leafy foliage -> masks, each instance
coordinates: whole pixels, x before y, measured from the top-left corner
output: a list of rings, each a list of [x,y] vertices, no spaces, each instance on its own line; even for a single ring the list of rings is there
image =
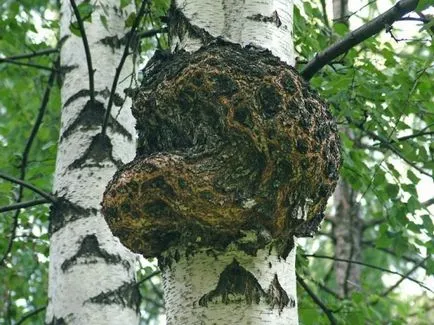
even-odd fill
[[[344,165],[341,176],[359,193],[357,197],[363,222],[362,255],[359,262],[371,265],[363,266],[360,287],[348,296],[340,297],[334,274],[335,260],[309,256],[334,256],[332,224],[326,221],[322,229],[322,234],[298,250],[297,271],[339,323],[350,324],[405,323],[430,324],[434,318],[431,293],[419,286],[410,294],[392,287],[401,277],[386,275],[385,271],[370,266],[379,266],[422,282],[434,274],[434,228],[432,210],[434,155],[434,103],[434,54],[431,30],[428,22],[412,40],[400,41],[400,32],[393,29],[354,48],[318,73],[311,83],[328,101],[341,128],[344,151]],[[58,9],[55,1],[31,0],[17,1],[7,0],[0,4],[0,171],[19,178],[25,146],[39,110],[50,72],[58,55],[56,51],[26,59],[3,60],[22,53],[35,53],[56,47],[58,29]],[[48,205],[38,205],[21,211],[17,216],[18,226],[11,253],[0,267],[0,275],[4,284],[0,289],[0,323],[14,324],[29,312],[41,309],[28,323],[43,324],[43,308],[47,303]],[[25,180],[49,193],[52,185],[59,127],[60,103],[58,87],[53,87],[43,122],[32,145],[25,169]],[[348,25],[341,23],[332,24],[325,17],[319,0],[303,1],[303,8],[295,8],[295,45],[299,61],[298,67],[349,31]],[[168,47],[161,17],[167,14],[168,0],[154,0],[140,27],[142,31],[157,30],[156,37],[144,38],[141,43],[141,62],[147,59],[153,49]],[[160,283],[156,275],[140,284],[142,296],[143,324],[152,324],[163,310]],[[300,320],[304,324],[329,324],[329,318],[304,288],[298,288]],[[0,225],[0,259],[7,250],[16,213],[10,211],[2,214]],[[20,188],[0,179],[0,208],[15,203]],[[82,17],[90,17],[93,1],[83,1],[79,7]],[[153,274],[154,268],[146,265],[137,272],[139,281]],[[30,201],[40,197],[28,190],[24,190],[22,201]],[[371,15],[379,14],[376,2],[369,1],[368,9]],[[122,7],[132,4],[133,0],[119,0]],[[420,1],[420,9],[426,8],[430,1]],[[128,26],[135,20],[133,15],[124,23]],[[107,17],[100,16],[101,25],[106,25]]]

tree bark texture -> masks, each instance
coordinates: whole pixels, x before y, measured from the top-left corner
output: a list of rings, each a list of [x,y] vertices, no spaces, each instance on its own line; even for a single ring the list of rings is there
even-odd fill
[[[101,131],[112,81],[123,50],[117,44],[127,31],[124,27],[124,22],[129,12],[119,9],[119,1],[98,1],[92,15],[92,23],[85,22],[85,30],[93,61],[94,77],[94,100],[92,100],[87,61],[83,47],[83,39],[71,33],[69,24],[77,22],[69,1],[63,1],[61,7],[61,38],[65,39],[61,52],[61,66],[65,73],[61,92],[62,106],[61,127],[54,183],[54,191],[60,199],[51,209],[50,235],[49,300],[46,319],[47,324],[139,324],[138,310],[140,299],[135,280],[135,257],[111,233],[100,213],[100,203],[105,186],[118,167],[132,159],[135,151],[135,139],[134,120],[128,108],[130,103],[122,103],[123,93],[119,90],[105,136]],[[127,59],[120,81],[133,71],[133,62]],[[107,17],[107,27],[102,23],[101,16]]]

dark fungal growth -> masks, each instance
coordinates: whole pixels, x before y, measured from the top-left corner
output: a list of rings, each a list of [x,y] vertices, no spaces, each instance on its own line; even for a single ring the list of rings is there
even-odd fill
[[[183,242],[191,245],[220,248],[240,238],[248,231],[271,234],[270,239],[276,241],[281,255],[286,255],[291,248],[293,235],[311,235],[316,229],[327,201],[335,187],[341,162],[339,142],[336,125],[325,104],[308,86],[293,68],[280,61],[269,52],[250,47],[246,48],[220,41],[216,41],[194,53],[183,52],[154,59],[144,72],[144,81],[133,103],[133,113],[136,118],[139,135],[139,145],[136,159],[119,170],[104,193],[103,212],[112,231],[128,248],[145,256],[157,256],[169,247]],[[262,248],[268,242],[261,241]]]

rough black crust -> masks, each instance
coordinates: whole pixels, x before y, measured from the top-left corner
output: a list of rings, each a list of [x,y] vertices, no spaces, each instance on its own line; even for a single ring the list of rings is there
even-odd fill
[[[292,247],[292,236],[312,235],[319,223],[328,198],[335,188],[341,163],[339,138],[336,125],[325,104],[294,70],[269,52],[252,47],[244,48],[217,39],[194,53],[181,52],[174,55],[159,55],[152,59],[144,72],[144,81],[133,102],[133,113],[137,120],[139,146],[136,159],[118,172],[106,190],[103,205],[103,212],[113,232],[127,247],[146,256],[155,256],[178,242],[195,243],[199,246],[218,246],[221,237],[221,243],[239,239],[245,231],[266,232],[280,245],[279,254],[285,257]],[[270,242],[262,242],[261,247]]]

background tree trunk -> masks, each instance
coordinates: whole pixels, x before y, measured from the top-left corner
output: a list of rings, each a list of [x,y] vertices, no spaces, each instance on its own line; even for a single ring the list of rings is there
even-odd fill
[[[125,20],[129,12],[119,7],[119,1],[113,0],[99,1],[94,8],[91,22],[85,22],[85,30],[93,61],[94,79],[94,90],[89,86],[88,59],[83,48],[84,37],[78,37],[70,32],[72,22],[77,30],[77,21],[69,1],[64,0],[61,6],[61,38],[65,39],[61,52],[61,65],[65,75],[61,91],[62,105],[61,127],[54,183],[54,192],[61,199],[53,207],[51,213],[50,232],[49,303],[46,316],[46,323],[54,324],[138,324],[140,296],[135,281],[135,256],[115,239],[100,214],[100,203],[106,184],[118,167],[135,156],[135,139],[134,120],[129,110],[130,102],[122,103],[123,91],[117,96],[105,136],[101,132],[112,81],[123,51],[117,44],[126,33]],[[132,59],[127,59],[120,81],[133,71]],[[120,86],[128,86],[127,82]]]
[[[361,244],[363,232],[363,224],[361,218],[360,204],[357,201],[357,193],[352,189],[350,184],[341,179],[338,183],[333,199],[335,210],[333,229],[333,233],[335,240],[335,257],[340,259],[349,260],[360,260],[361,256]],[[338,294],[343,297],[348,296],[351,292],[360,288],[361,265],[335,261],[335,268],[336,280],[338,287]],[[335,22],[343,23],[349,25],[348,17],[348,0],[333,0],[333,17]],[[351,138],[353,138],[351,130],[347,129],[342,130]]]

